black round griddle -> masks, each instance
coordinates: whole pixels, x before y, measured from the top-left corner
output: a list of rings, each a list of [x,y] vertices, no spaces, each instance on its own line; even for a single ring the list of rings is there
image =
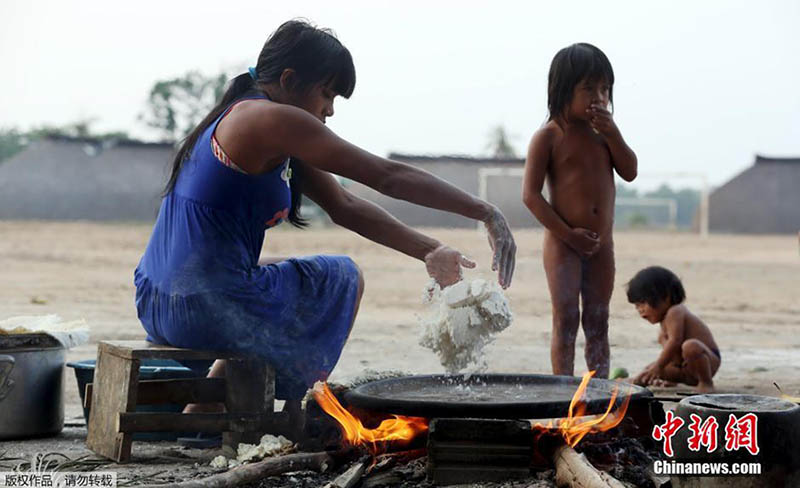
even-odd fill
[[[581,382],[580,378],[567,376],[533,375],[480,374],[467,376],[459,375],[432,375],[412,376],[380,380],[364,384],[345,393],[345,400],[352,406],[386,413],[429,418],[455,417],[475,418],[539,419],[566,417],[571,400]],[[614,389],[620,387],[615,407],[622,404],[626,395],[630,392],[632,401],[652,396],[651,392],[643,387],[601,379],[591,379],[588,385],[584,398],[587,404],[586,414],[603,413],[607,408]]]

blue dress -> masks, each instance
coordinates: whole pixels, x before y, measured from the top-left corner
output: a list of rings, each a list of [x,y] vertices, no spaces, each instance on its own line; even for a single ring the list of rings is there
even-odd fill
[[[211,151],[211,135],[230,108],[203,132],[181,169],[174,188],[163,198],[150,241],[134,275],[138,316],[151,342],[187,348],[246,352],[262,357],[276,369],[276,396],[286,399],[301,398],[314,381],[325,379],[338,361],[353,319],[358,286],[358,271],[352,260],[345,256],[315,256],[291,259],[275,264],[259,267],[258,262],[266,231],[286,218],[291,203],[289,160],[265,174],[247,175],[224,165]]]

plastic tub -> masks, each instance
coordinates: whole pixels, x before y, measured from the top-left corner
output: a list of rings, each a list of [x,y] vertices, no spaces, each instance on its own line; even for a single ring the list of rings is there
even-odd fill
[[[175,361],[151,359],[152,360],[142,360],[139,370],[139,380],[175,379],[204,377],[205,374],[188,368]],[[82,404],[84,404],[85,388],[86,384],[93,382],[96,360],[93,359],[67,363],[66,366],[74,368],[77,383]],[[155,432],[142,432],[133,434],[133,440],[157,441],[162,440],[174,441],[179,437],[191,436],[197,433]],[[185,406],[184,404],[161,404],[145,405],[136,405],[136,412],[181,412]],[[89,409],[84,407],[83,411],[85,419],[88,425]]]

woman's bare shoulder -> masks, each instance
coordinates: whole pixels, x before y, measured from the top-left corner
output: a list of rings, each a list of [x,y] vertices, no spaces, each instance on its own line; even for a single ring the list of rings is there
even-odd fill
[[[231,122],[248,127],[268,125],[270,124],[291,123],[299,120],[304,121],[317,120],[305,111],[292,105],[273,102],[265,99],[252,99],[238,102],[227,117]]]
[[[252,148],[249,150],[260,153],[286,152],[288,146],[293,146],[292,141],[302,140],[325,129],[323,123],[303,109],[287,104],[277,103],[263,99],[240,101],[220,123],[218,130],[225,137],[245,142]]]

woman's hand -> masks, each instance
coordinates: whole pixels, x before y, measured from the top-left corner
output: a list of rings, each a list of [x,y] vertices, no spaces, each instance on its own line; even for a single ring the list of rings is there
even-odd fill
[[[474,268],[476,263],[463,255],[460,252],[445,245],[441,245],[425,256],[425,262],[428,273],[439,285],[442,289],[462,280],[462,272],[461,267]]]
[[[484,222],[488,234],[489,242],[493,252],[492,270],[498,272],[498,281],[501,287],[505,289],[510,286],[514,272],[516,247],[512,234],[505,218],[498,208],[494,207],[488,217]]]

